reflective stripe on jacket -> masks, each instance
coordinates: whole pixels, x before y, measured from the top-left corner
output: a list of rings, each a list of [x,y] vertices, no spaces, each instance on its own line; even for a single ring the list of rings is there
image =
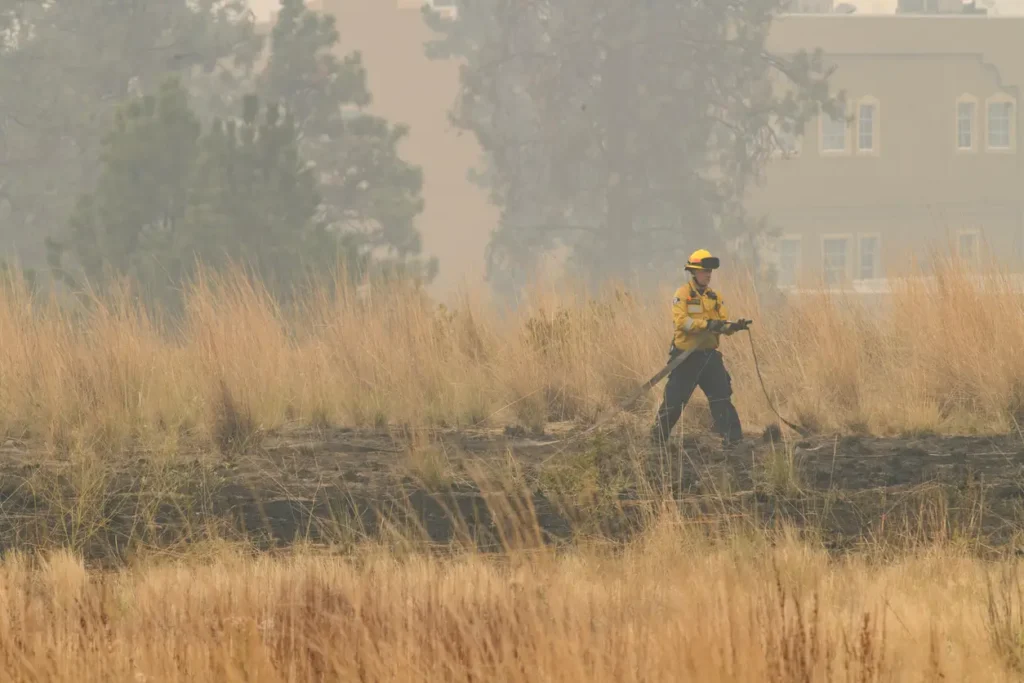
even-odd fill
[[[674,297],[672,310],[675,329],[673,343],[676,349],[683,351],[694,349],[716,349],[719,345],[719,334],[705,334],[708,320],[728,320],[724,299],[709,287],[701,293],[691,281],[677,290]],[[734,332],[724,332],[722,334],[730,335]]]

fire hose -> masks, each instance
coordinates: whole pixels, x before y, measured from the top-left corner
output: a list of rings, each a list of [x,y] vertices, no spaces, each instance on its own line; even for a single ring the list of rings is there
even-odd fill
[[[538,445],[552,445],[583,437],[593,432],[613,417],[621,410],[629,410],[640,397],[670,374],[694,353],[695,349],[690,349],[672,357],[666,365],[619,404],[616,408],[603,416],[587,429],[572,436],[561,439],[543,443]],[[804,428],[788,420],[781,415],[772,401],[761,373],[758,357],[749,326],[744,326],[738,329],[747,332],[757,377],[767,402],[774,415],[783,423],[802,436],[806,436],[810,433]],[[738,324],[733,321],[726,321],[725,326],[734,326]]]

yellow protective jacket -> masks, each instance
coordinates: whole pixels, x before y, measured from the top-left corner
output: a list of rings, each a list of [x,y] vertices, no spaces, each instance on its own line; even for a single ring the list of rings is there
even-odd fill
[[[726,307],[722,297],[709,287],[702,292],[691,282],[676,290],[672,310],[675,330],[673,340],[674,347],[680,351],[686,351],[692,349],[717,349],[719,345],[719,334],[707,334],[707,320],[728,320]],[[731,337],[733,330],[720,333]]]

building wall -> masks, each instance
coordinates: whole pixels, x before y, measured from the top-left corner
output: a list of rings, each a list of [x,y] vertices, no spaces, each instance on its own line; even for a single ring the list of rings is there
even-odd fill
[[[874,104],[873,151],[857,151],[855,122],[850,125],[846,150],[840,153],[822,151],[822,117],[810,122],[796,156],[771,162],[764,185],[752,194],[748,205],[797,242],[778,246],[791,256],[798,245],[800,267],[810,278],[825,274],[826,248],[837,246],[836,237],[847,238],[847,277],[896,275],[925,260],[929,249],[961,246],[984,253],[984,246],[1008,265],[1020,266],[1024,260],[1024,205],[1020,198],[1024,172],[1015,133],[1021,125],[1019,101],[1024,49],[1014,38],[1024,26],[1022,20],[939,17],[786,17],[773,33],[773,46],[784,51],[821,46],[834,70],[833,90],[846,92],[850,115],[856,115],[859,103]],[[1004,100],[1012,103],[1011,149],[986,149],[986,104]],[[957,103],[966,99],[976,102],[973,151],[957,149]],[[865,253],[875,248],[880,256],[861,274],[860,237],[864,237]]]

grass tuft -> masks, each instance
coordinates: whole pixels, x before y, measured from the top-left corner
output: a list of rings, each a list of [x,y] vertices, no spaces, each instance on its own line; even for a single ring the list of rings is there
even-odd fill
[[[263,435],[263,431],[257,424],[249,406],[239,406],[226,383],[222,379],[219,383],[219,399],[217,403],[214,427],[214,439],[219,452],[225,455],[238,455],[246,453],[257,447]]]

